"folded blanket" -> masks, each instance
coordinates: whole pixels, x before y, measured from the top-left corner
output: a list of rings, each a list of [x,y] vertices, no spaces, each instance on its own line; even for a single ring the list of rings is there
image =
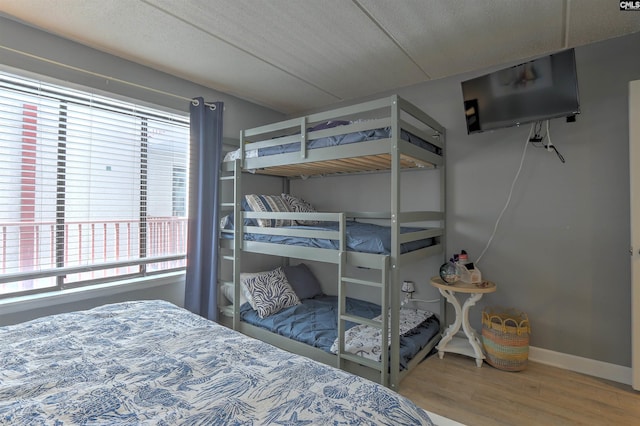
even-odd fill
[[[376,361],[381,361],[381,356],[382,350],[381,346],[382,338],[381,339],[382,329],[366,325],[359,325],[349,329],[345,333],[345,346],[344,351],[351,353]],[[400,326],[400,336],[408,335],[416,328],[432,316],[431,312],[418,309],[413,309],[402,307],[399,312]],[[338,339],[337,337],[330,349],[332,353],[337,353],[338,349]],[[372,319],[378,321],[382,321],[382,315]],[[388,343],[389,345],[391,337],[389,329]]]

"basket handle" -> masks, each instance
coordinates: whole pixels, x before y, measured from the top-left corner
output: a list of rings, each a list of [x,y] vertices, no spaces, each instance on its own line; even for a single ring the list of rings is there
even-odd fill
[[[484,311],[482,314],[482,323],[489,327],[493,324],[500,324],[502,333],[506,333],[508,324],[512,323],[516,330],[517,335],[520,336],[524,332],[531,333],[530,329],[530,325],[528,322],[528,318],[524,318],[523,320],[519,322],[515,319],[510,317],[503,318],[502,316],[498,315],[490,315]]]

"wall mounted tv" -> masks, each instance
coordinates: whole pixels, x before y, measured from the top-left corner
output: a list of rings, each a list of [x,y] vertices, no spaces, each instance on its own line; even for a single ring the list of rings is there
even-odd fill
[[[573,117],[580,112],[579,104],[578,87],[574,50],[571,49],[543,57],[518,65],[462,82],[462,88],[467,128],[469,134],[561,117]]]

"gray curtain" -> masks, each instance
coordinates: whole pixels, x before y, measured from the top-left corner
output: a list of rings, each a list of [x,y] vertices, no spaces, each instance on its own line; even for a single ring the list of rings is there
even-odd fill
[[[202,98],[197,98],[192,101],[190,108],[190,149],[189,216],[185,297],[185,308],[208,319],[217,320],[217,285],[218,267],[217,238],[219,218],[219,187],[218,183],[222,158],[223,102],[205,103]]]

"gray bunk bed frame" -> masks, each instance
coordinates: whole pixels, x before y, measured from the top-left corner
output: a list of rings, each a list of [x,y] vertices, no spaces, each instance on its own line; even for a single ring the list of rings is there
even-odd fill
[[[243,333],[282,348],[370,379],[396,390],[402,378],[430,352],[439,339],[439,334],[410,361],[407,369],[401,371],[399,349],[399,310],[401,305],[400,288],[401,284],[400,269],[405,264],[418,261],[430,256],[444,256],[444,214],[445,198],[444,163],[445,129],[420,109],[397,96],[392,96],[242,131],[240,132],[240,158],[222,163],[221,185],[225,182],[233,184],[233,200],[221,202],[221,211],[233,212],[235,226],[233,230],[220,230],[230,234],[232,238],[220,238],[221,262],[231,262],[235,304],[220,306],[221,322]],[[338,351],[335,355],[244,322],[240,318],[240,273],[243,252],[247,252],[338,264]],[[390,212],[288,213],[242,212],[242,174],[246,171],[290,178],[319,175],[388,171],[391,179]],[[440,211],[402,212],[400,206],[401,170],[426,167],[440,169]],[[391,255],[360,253],[346,250],[346,219],[388,219],[391,229]],[[382,344],[381,362],[377,362],[343,351],[346,321],[382,328],[382,336],[390,335],[390,345]],[[381,312],[388,312],[388,321],[379,322],[346,313],[346,286],[366,286],[380,290]],[[308,150],[306,141],[317,138],[389,126],[392,135],[388,138]],[[243,240],[246,232],[333,239],[339,242],[339,250],[284,245]],[[339,222],[339,231],[317,231],[281,228],[242,226],[245,218],[315,220]],[[366,117],[374,111],[386,111],[385,117],[355,122],[349,125],[309,132],[308,125],[338,119]],[[299,151],[261,157],[245,158],[248,150],[301,141]],[[379,271],[379,280],[364,280],[346,276],[346,264]],[[440,148],[441,156],[401,139],[401,128]],[[424,238],[436,238],[436,245],[401,254],[400,244]],[[440,223],[438,227],[400,235],[400,225],[425,221]],[[294,135],[289,134],[296,128],[300,131]],[[290,135],[274,138],[278,134]]]

